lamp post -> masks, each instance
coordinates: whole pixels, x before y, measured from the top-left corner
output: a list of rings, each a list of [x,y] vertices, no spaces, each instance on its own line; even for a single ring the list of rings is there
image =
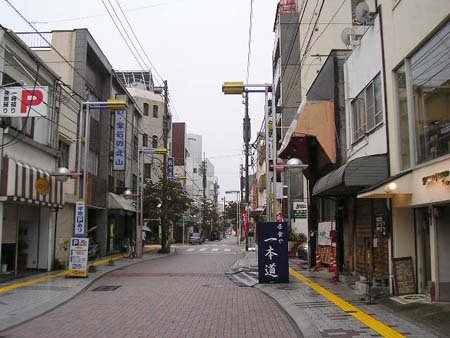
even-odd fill
[[[276,175],[274,174],[274,178],[272,181],[269,176],[270,170],[270,159],[272,159],[273,163],[276,163],[276,153],[277,149],[276,142],[276,125],[275,112],[272,113],[272,140],[272,144],[269,144],[269,129],[270,125],[269,120],[269,104],[268,95],[272,90],[272,85],[267,83],[263,84],[245,84],[242,82],[224,82],[222,88],[222,92],[227,95],[244,95],[245,101],[244,133],[245,153],[246,157],[245,164],[246,179],[245,190],[246,191],[245,198],[247,209],[249,205],[249,167],[248,163],[250,134],[250,119],[248,115],[248,93],[264,93],[265,95],[264,113],[265,125],[266,161],[266,202],[268,213],[268,220],[273,220],[272,200],[275,195]],[[246,250],[248,250],[248,238],[246,234]]]
[[[237,234],[237,242],[239,246],[240,244],[241,227],[240,224],[240,191],[238,190],[232,190],[230,191],[225,191],[225,194],[231,194],[235,193],[236,194],[237,212],[237,222],[236,226]]]

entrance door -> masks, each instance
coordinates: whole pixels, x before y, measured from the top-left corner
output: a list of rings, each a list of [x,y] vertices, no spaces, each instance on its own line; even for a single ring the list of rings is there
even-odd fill
[[[429,216],[429,208],[421,208],[415,210],[416,222],[416,236],[417,258],[417,277],[418,279],[417,284],[419,293],[423,293],[430,294],[431,286],[431,261],[430,238],[430,225],[431,219]]]
[[[438,273],[437,279],[438,287],[438,301],[443,301],[447,302],[450,301],[450,244],[450,204],[445,206],[439,206],[433,207],[433,215],[435,220],[436,228],[437,250],[437,257],[438,265],[437,269]]]

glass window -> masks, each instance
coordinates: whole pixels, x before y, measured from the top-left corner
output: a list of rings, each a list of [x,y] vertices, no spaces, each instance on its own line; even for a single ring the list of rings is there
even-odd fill
[[[364,90],[358,97],[353,100],[351,104],[352,108],[353,142],[355,142],[361,138],[364,135],[366,127],[365,101]]]
[[[144,147],[148,147],[148,136],[147,134],[143,134],[143,141],[142,143]]]
[[[396,77],[397,87],[399,116],[400,130],[400,137],[401,155],[400,162],[402,170],[407,169],[411,167],[410,160],[410,149],[408,121],[407,97],[406,88],[406,83],[405,66],[402,66],[396,73]]]
[[[157,148],[158,146],[158,137],[157,135],[153,135],[152,138],[152,148]]]
[[[380,73],[374,80],[374,86],[375,106],[375,125],[380,125],[383,121],[383,106],[382,95],[381,78]]]
[[[193,173],[196,174],[197,172],[197,168],[193,168]]]
[[[450,39],[450,23],[449,23],[424,45],[411,59],[411,71],[414,96],[415,126],[417,153],[417,162],[421,163],[450,153],[450,55],[449,51]]]
[[[153,116],[154,118],[158,118],[158,107],[157,105],[153,105]]]
[[[366,106],[367,126],[367,131],[368,131],[372,130],[375,126],[375,111],[374,86],[372,82],[366,89]]]
[[[150,163],[146,163],[145,165],[144,163],[144,178],[151,178],[151,165]]]
[[[66,143],[59,141],[58,160],[58,167],[70,168],[69,167],[69,155],[70,145]]]
[[[138,136],[134,135],[133,138],[133,159],[136,160],[138,159],[138,149],[139,143]]]
[[[144,103],[143,106],[144,116],[149,116],[149,107],[148,103]]]

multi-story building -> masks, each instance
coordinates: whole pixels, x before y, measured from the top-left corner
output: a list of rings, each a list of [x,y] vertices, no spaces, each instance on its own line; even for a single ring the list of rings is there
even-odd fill
[[[70,103],[64,100],[67,91],[62,87],[57,74],[49,67],[11,31],[0,25],[0,101],[2,106],[0,130],[0,168],[1,172],[0,195],[0,260],[1,272],[16,276],[21,273],[32,270],[51,270],[53,263],[55,232],[59,223],[58,218],[64,203],[63,186],[53,175],[58,166],[58,131],[63,129],[59,122],[63,105],[70,110]]]
[[[137,152],[140,142],[139,137],[142,112],[125,88],[116,78],[111,65],[94,39],[86,28],[64,31],[54,31],[46,33],[19,33],[20,37],[57,73],[73,93],[78,105],[80,101],[106,101],[112,98],[123,98],[129,103],[126,113],[125,165],[121,168],[113,168],[113,147],[115,114],[108,110],[91,110],[89,152],[87,168],[89,174],[87,192],[87,223],[88,235],[92,241],[99,243],[102,254],[119,249],[126,237],[140,238],[140,231],[134,232],[132,224],[135,224],[135,207],[121,196],[125,188],[136,191],[137,159]],[[68,255],[68,240],[73,235],[74,208],[82,189],[76,186],[76,180],[68,180],[65,184],[67,206],[60,212],[56,234],[56,256],[62,262],[66,262]],[[81,115],[62,109],[62,124],[70,130],[71,136],[61,138],[60,146],[60,157],[65,158],[70,170],[84,169],[84,163],[77,163],[78,139],[84,135],[77,130]]]
[[[186,184],[186,190],[191,197],[195,200],[199,201],[203,195],[203,188],[202,165],[203,158],[202,145],[202,136],[197,134],[187,133],[186,152],[186,173],[187,177]]]
[[[388,142],[390,178],[366,191],[359,194],[358,198],[386,199],[392,211],[392,224],[388,223],[387,231],[391,233],[390,252],[391,263],[401,259],[410,259],[413,273],[410,278],[414,292],[429,293],[433,300],[450,301],[450,261],[448,260],[450,244],[449,220],[450,220],[449,160],[450,118],[449,94],[450,72],[450,55],[448,51],[450,40],[450,3],[444,0],[430,1],[402,1],[379,1],[380,29],[383,53],[386,103],[386,120],[388,124]],[[392,275],[395,266],[390,267]]]

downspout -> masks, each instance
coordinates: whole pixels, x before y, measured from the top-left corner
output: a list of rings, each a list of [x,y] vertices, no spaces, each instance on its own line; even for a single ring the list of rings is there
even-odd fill
[[[384,42],[384,36],[382,14],[381,5],[378,5],[378,0],[375,0],[375,4],[377,13],[379,17],[380,33],[380,37],[382,57],[383,90],[384,100],[385,121],[387,149],[387,156],[388,176],[391,177],[390,143],[389,127],[388,116],[387,100],[386,77],[385,49]],[[389,235],[389,245],[390,247],[388,261],[389,259],[389,283],[390,293],[393,294],[393,272],[392,261],[394,254],[394,249],[393,212],[393,206],[392,199],[389,199],[386,201],[389,212],[390,228]]]

